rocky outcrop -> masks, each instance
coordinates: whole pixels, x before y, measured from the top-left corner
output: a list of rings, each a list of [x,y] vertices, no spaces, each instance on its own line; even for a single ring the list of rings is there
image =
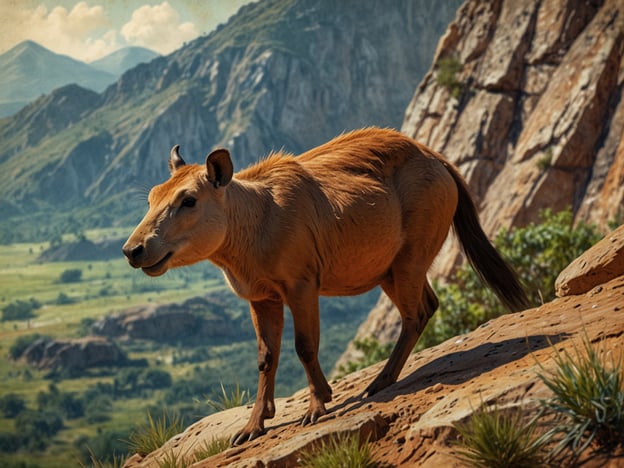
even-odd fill
[[[495,0],[490,2],[470,0],[463,4],[438,46],[432,67],[418,87],[405,115],[402,131],[440,152],[457,165],[468,181],[478,204],[485,231],[493,238],[501,227],[521,226],[537,221],[540,210],[547,208],[557,211],[571,207],[577,220],[594,223],[605,230],[608,222],[624,217],[624,45],[624,4],[616,0],[585,2]],[[396,341],[400,327],[398,313],[382,306],[373,310],[356,335],[356,340],[372,336],[389,337],[388,342]],[[429,273],[435,277],[445,277],[461,262],[462,256],[454,237],[450,236]],[[339,362],[355,359],[352,344]]]
[[[29,364],[40,369],[79,371],[94,367],[122,365],[127,363],[128,359],[121,349],[113,342],[104,338],[96,337],[86,337],[86,338],[62,340],[43,338],[37,340],[24,351],[22,358]]]
[[[125,240],[119,239],[108,240],[93,242],[86,239],[82,239],[74,242],[68,242],[58,245],[52,246],[45,250],[38,256],[37,261],[42,263],[51,262],[84,261],[104,260],[118,258],[122,247]]]
[[[622,274],[624,270],[624,224],[617,229],[607,235],[605,239],[588,250],[560,273],[555,283],[557,297],[582,294],[587,292],[603,283],[611,280]]]
[[[228,318],[220,304],[197,296],[180,304],[175,303],[160,305],[153,304],[132,308],[120,313],[104,317],[93,324],[91,332],[96,335],[127,340],[132,339],[151,340],[161,342],[170,342],[182,340],[188,345],[199,339],[203,341],[208,338],[227,338],[235,335],[235,327]]]
[[[206,459],[198,460],[195,455],[215,438],[231,435],[244,425],[251,411],[251,406],[237,408],[211,415],[197,422],[145,457],[135,455],[126,462],[125,467],[151,467],[166,459],[184,460],[192,467],[218,467],[295,466],[299,454],[332,435],[358,433],[370,440],[373,456],[380,466],[460,467],[452,445],[457,436],[452,424],[466,419],[483,405],[522,409],[528,422],[539,406],[539,400],[549,398],[549,391],[538,376],[554,369],[553,357],[564,350],[574,354],[585,338],[617,357],[624,351],[624,267],[612,272],[616,276],[585,293],[563,297],[536,308],[494,319],[472,332],[410,356],[397,383],[370,398],[362,398],[363,390],[381,370],[383,362],[332,383],[334,400],[328,405],[329,413],[315,425],[303,427],[297,423],[308,405],[307,388],[289,397],[276,399],[276,418],[267,421],[267,434],[255,440]],[[600,454],[585,454],[581,459],[587,467],[624,467],[624,455],[620,451]],[[614,256],[615,244],[608,236],[597,245],[609,257]],[[600,258],[587,256],[588,272],[601,264]]]
[[[469,1],[464,4],[438,46],[433,66],[420,85],[406,113],[403,131],[442,153],[458,166],[469,182],[481,206],[481,217],[487,232],[494,233],[500,228],[526,224],[537,219],[538,211],[547,207],[556,210],[572,206],[577,218],[603,225],[616,217],[624,202],[622,167],[624,163],[622,141],[624,102],[621,98],[624,76],[624,6],[617,0],[597,2],[526,1],[497,0],[492,2]],[[460,91],[456,96],[438,80],[449,59],[456,61],[460,70],[453,76]]]

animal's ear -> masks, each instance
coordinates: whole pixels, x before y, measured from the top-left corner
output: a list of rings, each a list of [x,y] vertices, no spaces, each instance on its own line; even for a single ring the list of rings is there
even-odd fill
[[[182,166],[186,164],[182,158],[179,153],[179,145],[175,145],[171,150],[168,165],[170,172],[172,175]]]
[[[227,185],[231,181],[233,174],[233,165],[231,160],[229,151],[225,149],[216,149],[206,157],[206,163],[208,179],[216,188]]]

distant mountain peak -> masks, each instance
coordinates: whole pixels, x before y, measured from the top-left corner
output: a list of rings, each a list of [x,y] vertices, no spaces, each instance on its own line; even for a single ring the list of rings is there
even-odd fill
[[[140,63],[146,63],[161,55],[156,52],[146,48],[134,46],[130,46],[118,50],[104,57],[89,63],[89,65],[97,69],[119,76],[128,69],[132,68]]]

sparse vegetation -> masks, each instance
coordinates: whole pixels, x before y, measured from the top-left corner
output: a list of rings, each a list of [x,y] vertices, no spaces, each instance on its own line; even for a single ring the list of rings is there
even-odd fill
[[[210,442],[206,441],[202,446],[193,453],[193,460],[198,461],[203,460],[210,457],[222,452],[226,450],[230,447],[230,437],[213,437]]]
[[[581,222],[574,224],[572,212],[568,209],[555,214],[549,208],[540,213],[541,223],[531,223],[527,227],[501,230],[494,242],[496,248],[513,266],[525,288],[532,304],[536,306],[555,298],[554,283],[559,273],[573,260],[599,240],[601,236],[596,226]],[[440,303],[440,308],[430,320],[417,345],[417,349],[422,349],[439,343],[451,337],[471,331],[486,321],[508,312],[496,298],[493,293],[483,286],[477,276],[468,264],[464,264],[450,278],[447,285],[434,284]]]
[[[206,403],[216,411],[220,411],[245,405],[252,403],[253,399],[251,393],[248,389],[241,390],[239,382],[237,383],[230,393],[226,390],[222,382],[221,385],[221,394],[216,397],[216,399],[208,399]]]
[[[546,447],[547,439],[539,434],[536,418],[525,423],[522,408],[514,408],[510,410],[502,410],[495,405],[489,408],[483,405],[475,411],[467,421],[453,425],[459,434],[457,456],[469,466],[497,468],[501,467],[530,468],[537,466],[543,466],[547,456]]]
[[[537,161],[537,166],[540,170],[545,171],[551,167],[552,165],[553,154],[553,150],[552,147],[548,147],[544,153]]]
[[[353,343],[355,349],[363,354],[361,357],[355,361],[349,361],[344,365],[340,365],[336,374],[336,378],[340,378],[346,375],[369,366],[385,359],[389,357],[393,347],[393,343],[382,344],[373,337],[369,337],[362,340],[355,340]]]
[[[63,284],[80,282],[82,278],[82,269],[66,269],[60,274],[58,282]]]
[[[2,321],[17,320],[27,320],[36,316],[34,311],[40,308],[41,306],[40,302],[32,298],[28,300],[17,300],[9,304],[2,309]]]
[[[162,417],[160,417],[155,420],[148,411],[147,422],[140,426],[131,433],[129,437],[128,444],[132,450],[142,456],[144,456],[153,451],[159,448],[172,437],[180,432],[183,428],[181,419],[175,415],[170,415],[163,411]]]
[[[359,434],[341,435],[331,436],[328,441],[322,443],[320,447],[301,454],[299,464],[303,468],[372,468],[377,465],[373,459],[370,449],[368,441],[361,441]]]
[[[436,80],[439,85],[447,89],[452,96],[456,99],[459,97],[463,89],[463,84],[458,80],[457,75],[464,68],[457,58],[453,56],[448,57],[445,57],[439,60],[437,64],[437,69]]]
[[[581,350],[577,348],[571,353],[565,350],[560,351],[553,347],[555,352],[554,359],[556,365],[552,372],[543,368],[539,376],[544,383],[553,393],[553,397],[543,402],[546,408],[559,416],[558,423],[550,432],[550,436],[559,443],[555,449],[555,456],[569,449],[574,458],[594,443],[603,450],[611,450],[619,446],[624,448],[624,369],[622,365],[622,355],[616,358],[606,349],[597,349],[585,336]]]

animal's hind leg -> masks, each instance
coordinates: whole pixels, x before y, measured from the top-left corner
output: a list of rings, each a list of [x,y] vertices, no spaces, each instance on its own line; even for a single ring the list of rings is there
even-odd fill
[[[332,400],[332,390],[325,377],[318,360],[318,355],[320,336],[320,327],[318,293],[315,284],[302,282],[290,293],[288,304],[292,312],[295,337],[295,348],[299,358],[304,367],[308,381],[310,393],[309,407],[301,421],[301,425],[313,424],[326,413],[325,403]]]
[[[402,272],[403,277],[399,278],[395,275],[402,274],[394,268],[391,276],[382,283],[382,288],[398,308],[401,315],[401,330],[400,335],[388,361],[382,371],[367,388],[365,394],[370,396],[378,392],[396,381],[410,353],[417,342],[429,319],[438,307],[438,300],[426,277],[426,272],[408,275],[406,270]]]

